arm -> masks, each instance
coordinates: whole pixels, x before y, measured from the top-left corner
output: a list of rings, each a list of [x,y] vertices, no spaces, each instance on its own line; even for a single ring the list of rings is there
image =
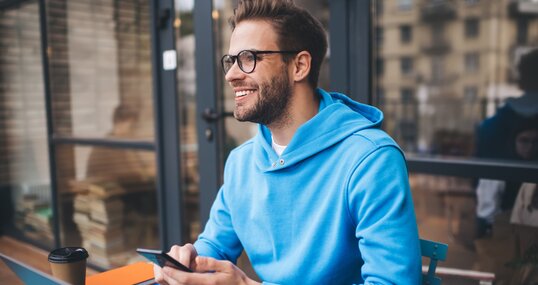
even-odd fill
[[[211,209],[210,216],[204,230],[200,235],[194,245],[199,255],[210,257],[221,260],[228,260],[234,263],[242,252],[243,248],[234,230],[227,202],[225,198],[225,185],[223,185],[219,191]]]
[[[348,200],[351,218],[356,226],[355,234],[364,263],[361,271],[365,284],[418,284],[421,277],[421,261],[418,232],[408,180],[406,165],[402,154],[396,147],[388,146],[376,149],[365,158],[353,171],[350,177],[348,187]]]
[[[183,264],[187,264],[196,272],[192,273],[188,273],[169,267],[165,267],[161,269],[157,266],[154,266],[155,278],[160,284],[177,285],[175,284],[234,284],[249,285],[260,284],[248,278],[244,272],[234,265],[236,260],[243,249],[239,240],[234,231],[229,210],[226,202],[223,186],[220,190],[212,207],[209,220],[203,232],[193,246],[189,244],[182,247],[173,246],[170,255],[177,259]]]

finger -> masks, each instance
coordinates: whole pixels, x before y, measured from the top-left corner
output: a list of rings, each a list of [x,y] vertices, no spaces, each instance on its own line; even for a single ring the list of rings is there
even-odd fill
[[[204,273],[190,273],[186,272],[167,266],[163,267],[163,273],[164,279],[169,285],[190,284],[195,284],[199,285],[208,284],[215,284],[215,276]]]
[[[154,274],[154,278],[156,282],[162,285],[169,285],[164,279],[161,267],[154,264],[153,268]]]
[[[207,272],[211,271],[216,272],[233,272],[235,267],[232,262],[226,261],[220,261],[213,258],[207,257],[197,256],[195,259],[194,266],[194,270],[198,272]]]
[[[168,253],[168,255],[169,255],[175,259],[179,261],[180,255],[181,247],[177,245],[173,245]]]
[[[168,284],[168,285],[191,284],[204,284],[204,277],[202,276],[195,276],[195,278],[192,277],[194,273],[190,273],[179,270],[176,269],[168,266],[163,267],[163,273],[164,279]],[[196,274],[199,275],[201,274]]]
[[[176,271],[180,271],[167,266],[166,266],[162,268],[163,277],[164,281],[169,285],[175,285],[182,284],[186,284],[182,278],[180,277],[182,276],[177,276]]]
[[[179,262],[184,265],[190,268],[191,263],[197,254],[195,249],[193,245],[188,243],[181,247],[180,246],[179,253]]]

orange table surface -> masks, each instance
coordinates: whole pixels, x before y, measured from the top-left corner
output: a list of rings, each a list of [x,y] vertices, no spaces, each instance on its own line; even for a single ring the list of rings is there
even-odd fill
[[[114,269],[94,275],[88,276],[86,278],[86,285],[131,285],[145,281],[150,279],[154,277],[153,268],[153,264],[146,262],[138,262],[129,265]]]

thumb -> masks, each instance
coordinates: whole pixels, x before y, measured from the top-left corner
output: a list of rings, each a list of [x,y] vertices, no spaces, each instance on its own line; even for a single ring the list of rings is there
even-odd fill
[[[233,268],[233,264],[231,262],[227,261],[220,261],[213,258],[200,256],[196,256],[194,264],[195,262],[194,270],[198,272],[229,272],[234,269]]]

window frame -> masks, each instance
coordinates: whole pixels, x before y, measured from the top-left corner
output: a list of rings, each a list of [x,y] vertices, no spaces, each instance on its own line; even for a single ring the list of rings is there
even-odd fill
[[[410,25],[404,24],[406,25],[401,25],[399,26],[400,38],[400,43],[405,44],[410,44],[413,40],[413,27]]]
[[[414,62],[413,57],[409,56],[402,56],[400,59],[400,71],[403,76],[410,76],[413,74],[414,70]]]
[[[475,17],[469,17],[464,20],[464,30],[465,38],[468,39],[474,39],[479,38],[480,34],[480,19],[479,19]]]

